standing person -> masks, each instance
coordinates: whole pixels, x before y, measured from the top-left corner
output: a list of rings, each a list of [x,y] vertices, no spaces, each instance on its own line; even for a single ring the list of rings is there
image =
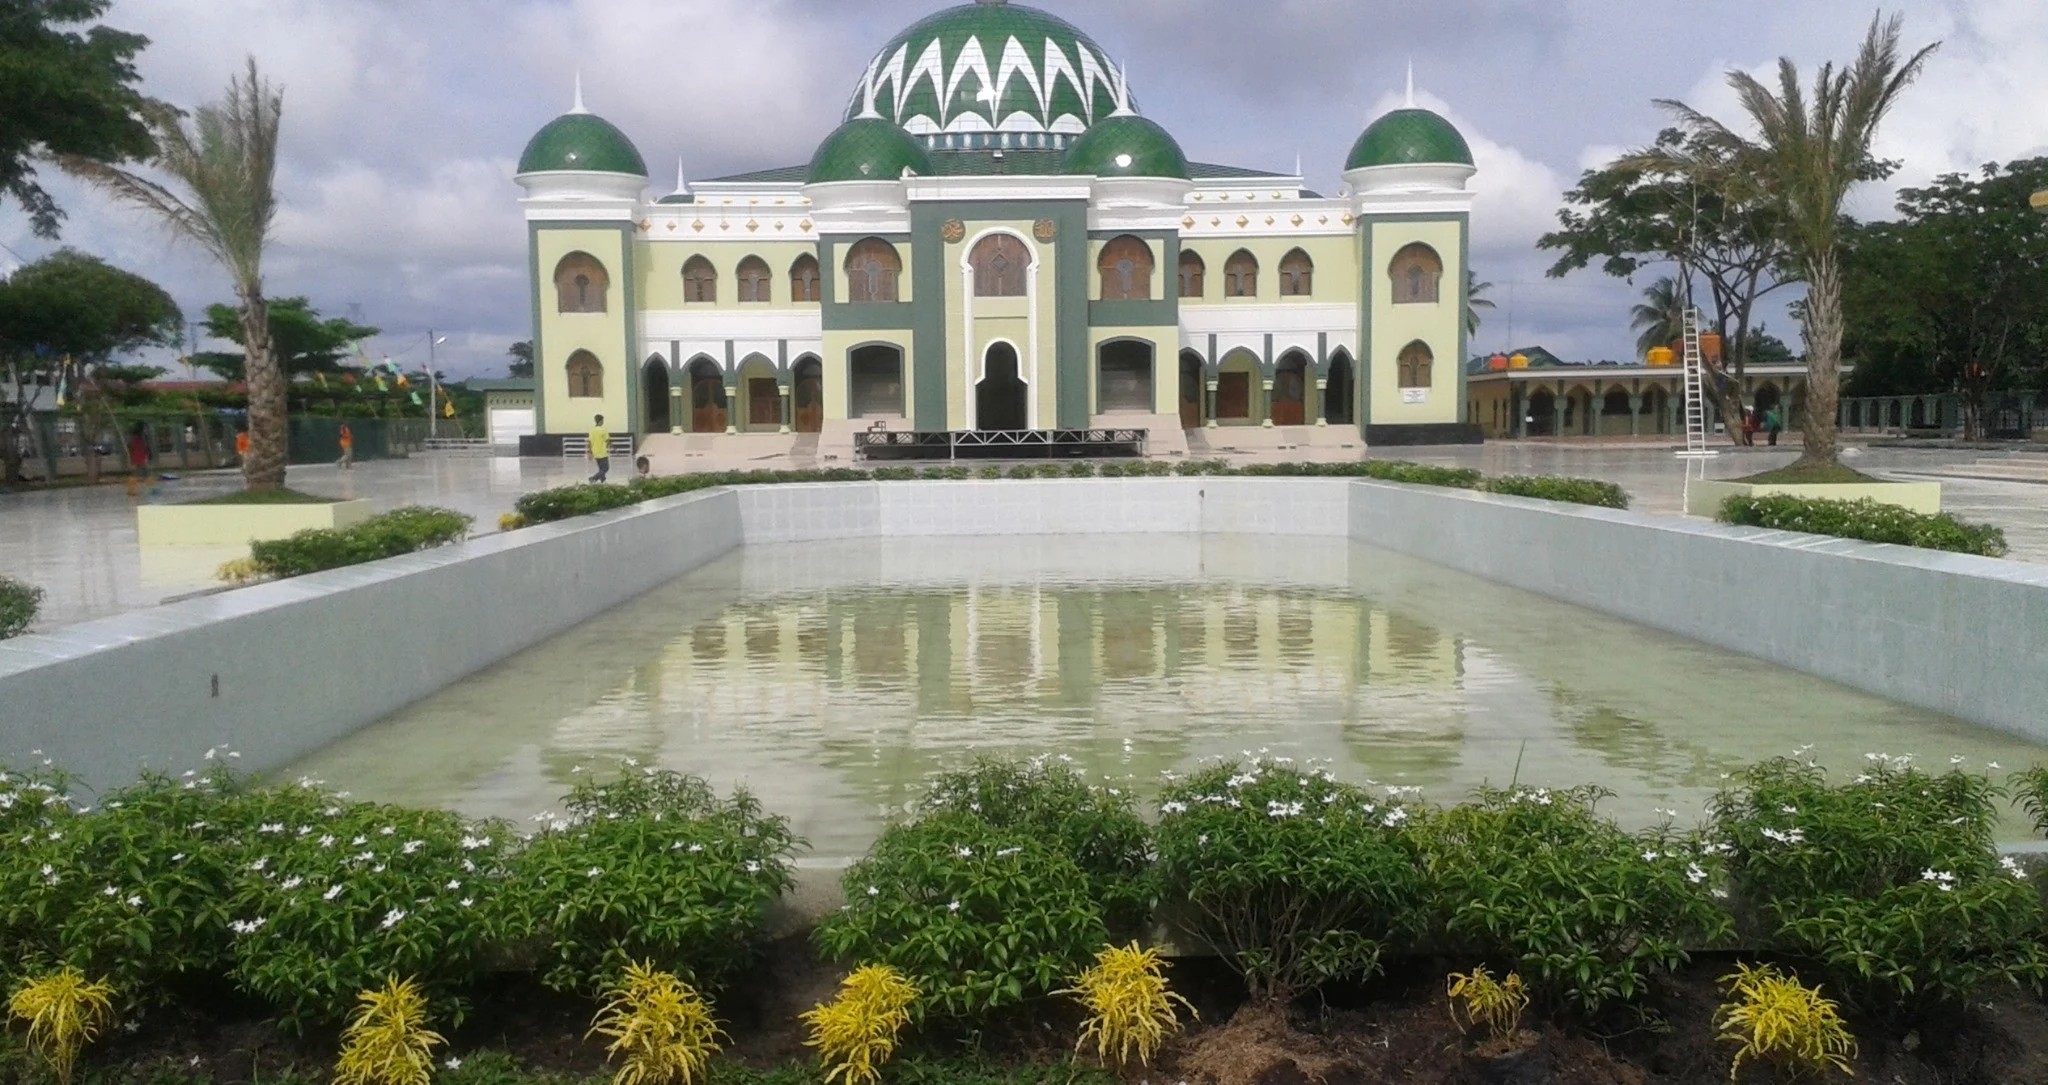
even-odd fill
[[[238,463],[245,462],[249,453],[251,440],[249,430],[245,427],[237,430],[235,441],[235,449]]]
[[[126,446],[126,453],[130,470],[130,476],[127,484],[128,492],[132,495],[137,492],[141,484],[147,480],[149,473],[150,447],[144,424],[138,422],[133,427]]]
[[[602,483],[607,481],[609,468],[609,434],[604,425],[604,416],[600,414],[595,417],[593,425],[588,435],[589,451],[595,462],[596,472],[588,481],[594,483]]]
[[[351,427],[344,421],[340,426],[338,440],[341,454],[336,466],[348,470],[353,470],[353,436]]]
[[[1768,439],[1768,445],[1775,448],[1778,444],[1778,439],[1783,427],[1782,418],[1779,407],[1775,405],[1766,412],[1764,424]]]

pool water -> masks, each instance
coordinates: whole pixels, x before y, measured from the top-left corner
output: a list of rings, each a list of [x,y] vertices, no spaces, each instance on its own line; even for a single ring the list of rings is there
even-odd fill
[[[1682,824],[1701,819],[1723,775],[1757,759],[1795,753],[1853,773],[1869,751],[2014,768],[2043,757],[2041,746],[1408,558],[1334,539],[1180,536],[871,540],[746,548],[460,683],[291,767],[360,796],[524,821],[552,809],[585,768],[632,759],[750,788],[828,860],[859,853],[920,794],[927,776],[987,753],[1051,754],[1149,796],[1164,771],[1185,771],[1207,758],[1259,754],[1323,760],[1344,779],[1425,788],[1425,796],[1452,802],[1477,784],[1602,785],[1615,793],[1601,808],[1633,825],[1675,809]]]

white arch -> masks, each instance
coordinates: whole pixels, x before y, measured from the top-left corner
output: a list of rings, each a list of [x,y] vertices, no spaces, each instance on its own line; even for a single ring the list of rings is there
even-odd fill
[[[978,406],[973,390],[980,380],[976,375],[979,370],[985,378],[987,346],[977,347],[975,328],[975,296],[972,254],[982,241],[1000,233],[1020,240],[1029,256],[1026,271],[1027,345],[1010,344],[1018,353],[1020,363],[1018,376],[1027,386],[1027,429],[1039,429],[1037,345],[1040,339],[1039,312],[1040,280],[1044,263],[1033,240],[1016,230],[1005,227],[989,227],[964,240],[959,265],[961,275],[966,352],[963,367],[966,389],[964,399],[966,430],[975,430],[978,423]]]

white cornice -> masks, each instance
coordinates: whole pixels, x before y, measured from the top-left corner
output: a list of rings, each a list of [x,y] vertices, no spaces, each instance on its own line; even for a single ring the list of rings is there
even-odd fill
[[[1091,200],[1095,179],[1088,177],[1026,177],[1003,175],[988,176],[910,177],[903,181],[907,197],[912,202],[946,201],[1053,200]]]
[[[821,307],[760,309],[737,306],[709,307],[680,310],[643,310],[638,314],[639,331],[644,342],[653,343],[665,340],[680,340],[696,342],[727,339],[756,341],[795,340],[813,341],[823,337]]]
[[[1183,301],[1180,307],[1180,323],[1185,332],[1192,335],[1244,335],[1283,330],[1339,332],[1356,329],[1360,312],[1356,303],[1193,303]]]

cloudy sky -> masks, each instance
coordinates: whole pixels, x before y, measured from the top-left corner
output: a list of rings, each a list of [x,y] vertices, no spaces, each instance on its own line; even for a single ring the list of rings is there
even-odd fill
[[[215,96],[247,53],[286,87],[283,211],[267,277],[273,295],[308,294],[320,309],[386,329],[371,351],[422,361],[428,327],[447,336],[442,367],[457,374],[502,375],[505,347],[529,333],[514,163],[529,135],[568,106],[573,73],[582,68],[588,105],[634,137],[664,193],[678,155],[693,178],[801,162],[838,118],[857,77],[883,41],[945,0],[115,0],[107,22],[153,40],[139,61],[148,92],[189,107]],[[1299,155],[1312,188],[1334,192],[1347,147],[1371,117],[1398,104],[1406,63],[1414,62],[1420,96],[1462,127],[1477,155],[1474,264],[1502,306],[1481,331],[1476,349],[1537,342],[1568,358],[1624,357],[1632,350],[1626,315],[1636,289],[1589,271],[1550,281],[1533,241],[1553,224],[1560,194],[1582,170],[1649,139],[1661,125],[1650,99],[1676,96],[1722,116],[1733,114],[1722,72],[1772,65],[1782,53],[1806,66],[1851,55],[1874,8],[1864,0],[1044,0],[1040,5],[1077,23],[1128,69],[1141,109],[1170,128],[1197,160],[1288,170]],[[1897,184],[1914,184],[1941,173],[2048,151],[2048,3],[2041,0],[1904,0],[1909,43],[1945,43],[1881,136],[1879,153],[1905,163]],[[69,218],[62,241],[158,279],[192,312],[229,296],[225,278],[144,219],[52,178]],[[19,259],[47,253],[12,204],[0,205],[0,242]],[[1883,215],[1891,201],[1885,186],[1858,193],[1859,212]],[[1772,330],[1794,338],[1780,313]]]

